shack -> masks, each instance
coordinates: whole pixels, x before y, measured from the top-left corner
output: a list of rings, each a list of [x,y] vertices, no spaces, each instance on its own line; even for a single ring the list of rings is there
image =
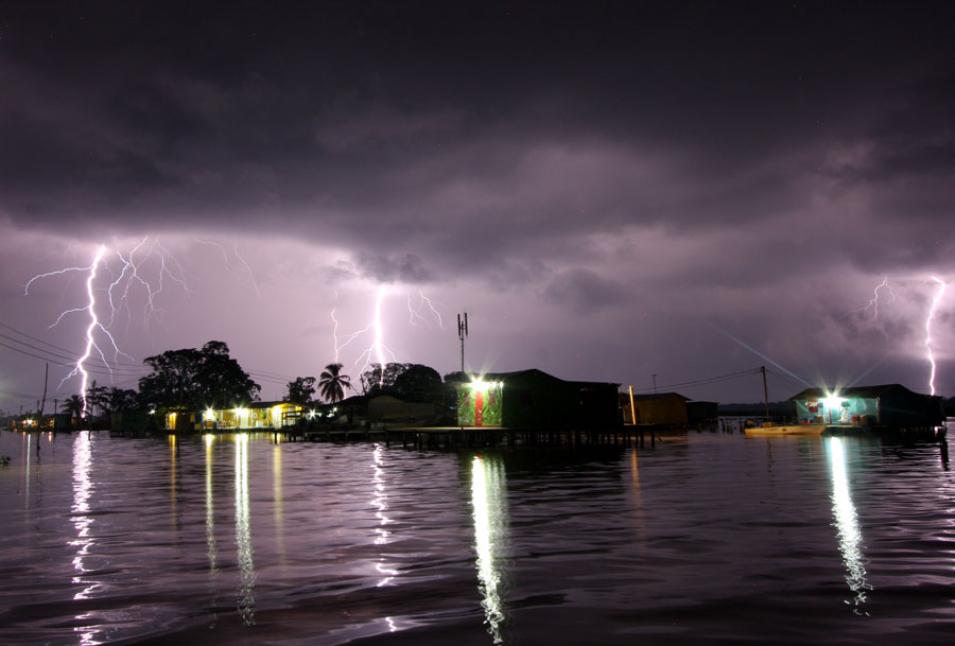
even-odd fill
[[[944,421],[943,398],[914,392],[899,384],[888,384],[845,388],[833,392],[818,388],[809,388],[790,398],[794,405],[798,424],[825,424],[890,429],[907,429],[932,428],[941,425]]]
[[[689,403],[689,398],[674,392],[641,394],[634,394],[633,398],[636,411],[636,418],[635,423],[639,425],[651,425],[675,427],[685,427],[689,421],[687,401]],[[629,423],[633,423],[633,415],[631,410],[629,393],[619,393],[619,403],[623,418]]]
[[[618,384],[598,382],[565,381],[535,368],[516,372],[492,373],[472,377],[471,381],[458,385],[458,424],[462,426],[556,429],[579,429],[612,428],[620,425],[617,397]]]

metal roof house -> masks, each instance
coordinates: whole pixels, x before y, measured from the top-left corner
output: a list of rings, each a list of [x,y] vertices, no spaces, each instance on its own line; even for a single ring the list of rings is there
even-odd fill
[[[486,374],[459,385],[458,408],[458,422],[460,426],[557,429],[577,429],[612,428],[620,425],[617,397],[618,384],[598,382],[566,381],[536,369],[522,371]]]
[[[914,392],[899,384],[887,384],[847,388],[833,392],[818,388],[809,388],[790,398],[794,404],[798,424],[809,424],[847,425],[865,427],[893,429],[931,428],[942,424],[944,420],[943,398]]]

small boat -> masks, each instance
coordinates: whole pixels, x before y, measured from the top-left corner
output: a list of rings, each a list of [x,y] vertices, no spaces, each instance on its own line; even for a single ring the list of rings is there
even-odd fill
[[[825,424],[808,424],[778,425],[770,423],[766,423],[760,426],[744,428],[745,436],[760,436],[764,437],[781,436],[820,436],[830,427]]]

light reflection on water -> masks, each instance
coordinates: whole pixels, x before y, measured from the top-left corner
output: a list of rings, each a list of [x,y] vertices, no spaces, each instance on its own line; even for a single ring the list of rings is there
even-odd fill
[[[91,570],[87,565],[86,560],[95,542],[92,533],[95,520],[90,514],[90,501],[94,488],[91,476],[93,444],[93,434],[89,432],[79,432],[74,436],[73,453],[73,500],[71,508],[71,520],[76,532],[76,538],[69,543],[76,550],[73,562],[75,573],[72,579],[72,584],[83,587],[72,596],[74,600],[89,600],[100,585],[96,582],[87,577]],[[82,625],[75,628],[80,638],[80,644],[91,645],[102,643],[99,639],[100,630],[87,625]],[[85,624],[90,617],[86,613],[75,616],[78,621]]]
[[[213,483],[214,453],[215,436],[210,433],[203,436],[205,460],[205,527],[209,573],[214,574],[217,570],[217,564],[218,552],[215,531],[215,503]]]
[[[867,591],[872,589],[867,581],[863,550],[863,541],[856,508],[852,499],[848,475],[848,467],[844,441],[842,437],[830,437],[826,439],[831,470],[832,492],[832,510],[839,541],[839,546],[846,572],[845,578],[850,590],[854,595],[851,603],[855,612],[860,613],[867,600]]]
[[[6,511],[0,539],[0,643],[89,644],[157,638],[165,643],[250,642],[339,644],[398,633],[408,642],[425,644],[738,642],[787,643],[871,642],[885,635],[904,635],[908,643],[948,643],[955,625],[952,547],[955,543],[955,507],[925,492],[955,492],[955,475],[945,470],[938,446],[899,447],[851,438],[747,438],[693,433],[676,441],[659,440],[653,448],[611,447],[579,452],[542,447],[473,453],[415,451],[377,444],[271,443],[267,435],[208,435],[129,439],[84,432],[43,439],[42,461],[35,448],[41,437],[2,432],[0,453],[16,456],[0,473],[0,507]]]
[[[375,569],[380,578],[376,584],[378,588],[391,585],[399,572],[386,562],[385,550],[391,534],[387,527],[391,520],[386,513],[388,509],[384,464],[384,448],[381,443],[376,443],[373,448],[372,455],[372,474],[373,496],[371,504],[375,510],[376,521],[374,544],[379,547],[379,555],[375,563]],[[384,619],[388,632],[396,632],[399,628],[392,616],[386,615]]]
[[[250,626],[255,623],[255,566],[253,558],[253,546],[251,528],[249,490],[249,437],[245,434],[235,434],[234,438],[235,452],[235,539],[240,579],[240,586],[238,598],[238,610],[244,624]]]
[[[286,562],[284,535],[284,507],[282,461],[282,447],[278,440],[274,447],[273,445],[272,456],[273,495],[275,538],[280,565],[284,566]]]
[[[487,628],[494,644],[503,643],[503,625],[506,617],[502,595],[502,577],[497,561],[504,538],[505,525],[504,521],[507,511],[505,498],[506,480],[503,467],[499,460],[477,456],[472,459],[471,496],[473,515],[477,574]]]
[[[174,433],[167,436],[167,441],[169,448],[169,493],[170,519],[173,529],[177,528],[179,524],[177,479],[178,475],[177,458],[178,447],[177,446],[177,437]]]

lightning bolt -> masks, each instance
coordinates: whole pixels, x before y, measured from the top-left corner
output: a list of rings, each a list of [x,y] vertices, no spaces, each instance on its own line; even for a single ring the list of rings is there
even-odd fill
[[[81,390],[83,403],[81,417],[85,418],[88,404],[86,396],[89,376],[84,366],[85,361],[89,359],[94,347],[100,355],[106,364],[106,359],[101,350],[96,344],[94,334],[97,329],[102,329],[111,340],[112,338],[108,331],[99,323],[95,308],[96,303],[93,287],[96,276],[96,270],[106,250],[106,246],[100,245],[97,250],[86,284],[87,295],[89,300],[87,308],[90,322],[86,330],[86,345],[84,353],[77,361],[75,369],[69,374],[74,377],[77,371],[81,374]]]
[[[435,307],[432,300],[428,297],[420,290],[417,291],[417,303],[414,302],[414,297],[410,294],[407,295],[407,306],[409,313],[409,324],[417,325],[418,320],[428,327],[431,327],[426,317],[421,313],[426,307],[437,322],[439,328],[443,330],[444,328],[443,320],[440,313]]]
[[[880,298],[879,294],[880,290],[886,290],[891,298],[890,302],[894,301],[895,297],[894,293],[888,283],[888,277],[885,276],[882,282],[874,288],[872,297],[862,311],[863,315],[867,314],[871,309],[873,313],[872,320],[878,319]]]
[[[931,325],[941,301],[947,288],[947,283],[935,275],[930,278],[937,284],[937,289],[931,302],[930,307],[925,320],[925,338],[924,343],[926,350],[926,357],[930,367],[929,380],[928,382],[931,395],[937,394],[935,388],[936,364],[932,344]]]
[[[340,332],[340,324],[337,305],[332,307],[328,314],[332,324],[332,339],[335,361],[339,362],[343,351],[359,338],[370,338],[369,344],[359,354],[354,363],[363,374],[375,364],[382,366],[382,373],[379,377],[379,385],[383,385],[384,368],[387,363],[396,361],[396,355],[387,345],[385,341],[387,335],[383,315],[386,299],[397,291],[404,292],[405,290],[382,284],[377,287],[371,314],[364,326],[344,336]],[[441,329],[445,329],[442,316],[432,300],[418,289],[416,294],[405,293],[407,307],[409,315],[409,324],[416,326],[420,323],[430,328],[433,324],[431,320]],[[337,290],[334,296],[337,304],[338,296]]]
[[[103,348],[111,348],[114,363],[118,363],[122,357],[128,360],[128,367],[141,368],[132,356],[122,351],[111,331],[121,310],[127,313],[127,326],[132,318],[129,304],[131,292],[135,286],[140,286],[145,294],[144,321],[147,325],[151,315],[161,314],[163,310],[157,305],[157,298],[164,289],[164,280],[171,280],[188,292],[188,287],[183,277],[185,273],[179,262],[158,240],[146,236],[131,248],[127,255],[117,249],[110,250],[104,243],[97,246],[92,262],[88,265],[69,267],[39,274],[29,279],[24,286],[24,294],[29,296],[31,287],[38,281],[75,272],[86,273],[85,290],[85,305],[63,310],[48,328],[54,328],[71,314],[85,314],[88,320],[85,330],[84,351],[76,360],[69,372],[60,382],[60,388],[69,379],[79,376],[81,388],[80,396],[83,402],[82,415],[86,417],[90,362],[94,355],[100,360],[95,366],[100,369],[105,368],[112,378],[113,368]],[[151,283],[142,273],[144,263],[156,256],[156,284]],[[106,295],[102,302],[96,301],[97,280],[104,272],[111,275],[109,285],[98,289]],[[120,266],[118,274],[110,270],[109,258],[118,259]],[[101,319],[96,309],[103,304],[108,305],[109,315]]]

